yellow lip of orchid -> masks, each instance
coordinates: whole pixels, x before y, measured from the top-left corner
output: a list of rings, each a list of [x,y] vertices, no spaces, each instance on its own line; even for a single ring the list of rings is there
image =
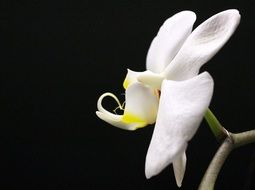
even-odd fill
[[[126,90],[126,94],[125,109],[121,104],[117,97],[111,93],[103,93],[98,100],[97,104],[98,110],[96,113],[99,118],[116,127],[127,130],[133,130],[147,126],[147,125],[155,123],[158,106],[158,98],[155,94],[154,90],[150,87],[146,86],[139,82],[135,82],[130,84]],[[122,115],[115,114],[108,111],[102,106],[102,102],[105,97],[112,97],[117,103],[119,108],[125,111]]]
[[[138,116],[131,113],[127,113],[127,112],[123,114],[122,120],[123,122],[128,124],[131,123],[136,123],[138,124],[136,128],[141,128],[147,125],[147,124],[146,120],[143,119]]]

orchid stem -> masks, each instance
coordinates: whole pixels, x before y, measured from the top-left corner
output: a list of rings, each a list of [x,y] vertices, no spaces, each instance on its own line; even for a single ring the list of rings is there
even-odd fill
[[[255,142],[255,130],[251,130],[244,132],[235,134],[229,133],[217,151],[212,160],[200,184],[199,189],[200,190],[213,190],[214,188],[217,177],[226,159],[233,149]]]
[[[226,159],[232,150],[233,148],[233,146],[230,140],[228,139],[226,139],[219,148],[212,160],[202,180],[198,189],[201,190],[213,190],[218,175]]]
[[[226,130],[221,124],[209,108],[208,108],[204,116],[211,130],[218,141],[222,141],[221,140],[226,138],[228,135]]]
[[[233,138],[235,148],[248,144],[255,142],[255,130],[252,130],[248,131],[236,134],[232,134],[232,140]]]

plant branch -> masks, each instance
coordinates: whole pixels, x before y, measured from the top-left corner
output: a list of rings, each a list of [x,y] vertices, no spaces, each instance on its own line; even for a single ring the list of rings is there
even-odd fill
[[[203,178],[199,187],[199,190],[213,190],[218,175],[226,159],[232,150],[233,149],[233,145],[231,141],[227,137],[225,140],[219,148],[212,160]]]
[[[255,142],[255,130],[250,130],[252,131],[248,131],[236,134],[228,133],[227,137],[223,142],[217,151],[210,164],[200,184],[199,189],[200,190],[213,190],[214,188],[215,183],[219,173],[224,163],[228,156],[234,148],[237,148],[244,145]]]
[[[243,133],[233,134],[231,135],[234,142],[235,148],[251,143],[255,142],[255,130],[249,130],[251,131],[241,132]]]

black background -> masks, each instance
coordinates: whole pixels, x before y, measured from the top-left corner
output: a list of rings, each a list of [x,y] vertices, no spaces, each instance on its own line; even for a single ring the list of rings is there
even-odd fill
[[[95,114],[97,98],[107,90],[123,98],[122,84],[127,68],[139,71],[145,70],[145,58],[150,43],[165,19],[182,10],[191,10],[197,13],[196,26],[215,13],[231,8],[239,9],[242,17],[240,25],[231,39],[217,55],[201,69],[210,72],[215,81],[215,91],[210,107],[230,132],[240,132],[254,128],[254,84],[255,80],[254,65],[255,2],[251,0],[228,1],[178,0],[162,2],[158,1],[92,1],[85,0],[81,1],[11,1],[1,2],[1,23],[3,52],[0,71],[1,87],[0,93],[2,114],[1,134],[2,156],[0,182],[2,186],[6,185],[11,189],[29,188],[38,189],[162,189],[177,189],[171,166],[157,176],[149,180],[145,179],[144,170],[145,157],[153,130],[152,126],[132,132],[124,131],[113,127],[98,119]],[[196,189],[218,145],[205,122],[203,122],[194,138],[190,142],[187,150],[188,162],[182,189]],[[249,174],[255,159],[254,144],[232,151],[217,180],[216,189],[254,189],[254,178]]]

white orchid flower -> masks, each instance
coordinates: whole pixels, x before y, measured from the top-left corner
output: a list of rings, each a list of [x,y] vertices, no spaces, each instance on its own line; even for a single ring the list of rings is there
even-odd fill
[[[147,56],[146,64],[147,70],[143,72],[136,72],[129,70],[125,79],[123,85],[126,90],[126,97],[125,107],[121,105],[117,97],[110,93],[106,93],[101,96],[98,101],[98,110],[96,113],[99,118],[117,127],[128,130],[134,130],[156,122],[155,127],[146,157],[145,170],[146,177],[149,178],[160,173],[167,166],[172,163],[177,184],[180,188],[184,176],[186,164],[186,157],[185,152],[188,142],[194,135],[197,130],[208,107],[213,93],[213,80],[209,73],[205,72],[198,75],[200,67],[212,58],[227,41],[234,32],[240,21],[240,16],[237,10],[231,9],[219,13],[213,16],[201,24],[192,32],[192,28],[196,18],[195,12],[187,11],[183,11],[166,20],[153,40],[149,49]],[[117,101],[119,108],[124,110],[123,115],[114,114],[104,109],[102,105],[102,100],[107,96],[111,96]]]

